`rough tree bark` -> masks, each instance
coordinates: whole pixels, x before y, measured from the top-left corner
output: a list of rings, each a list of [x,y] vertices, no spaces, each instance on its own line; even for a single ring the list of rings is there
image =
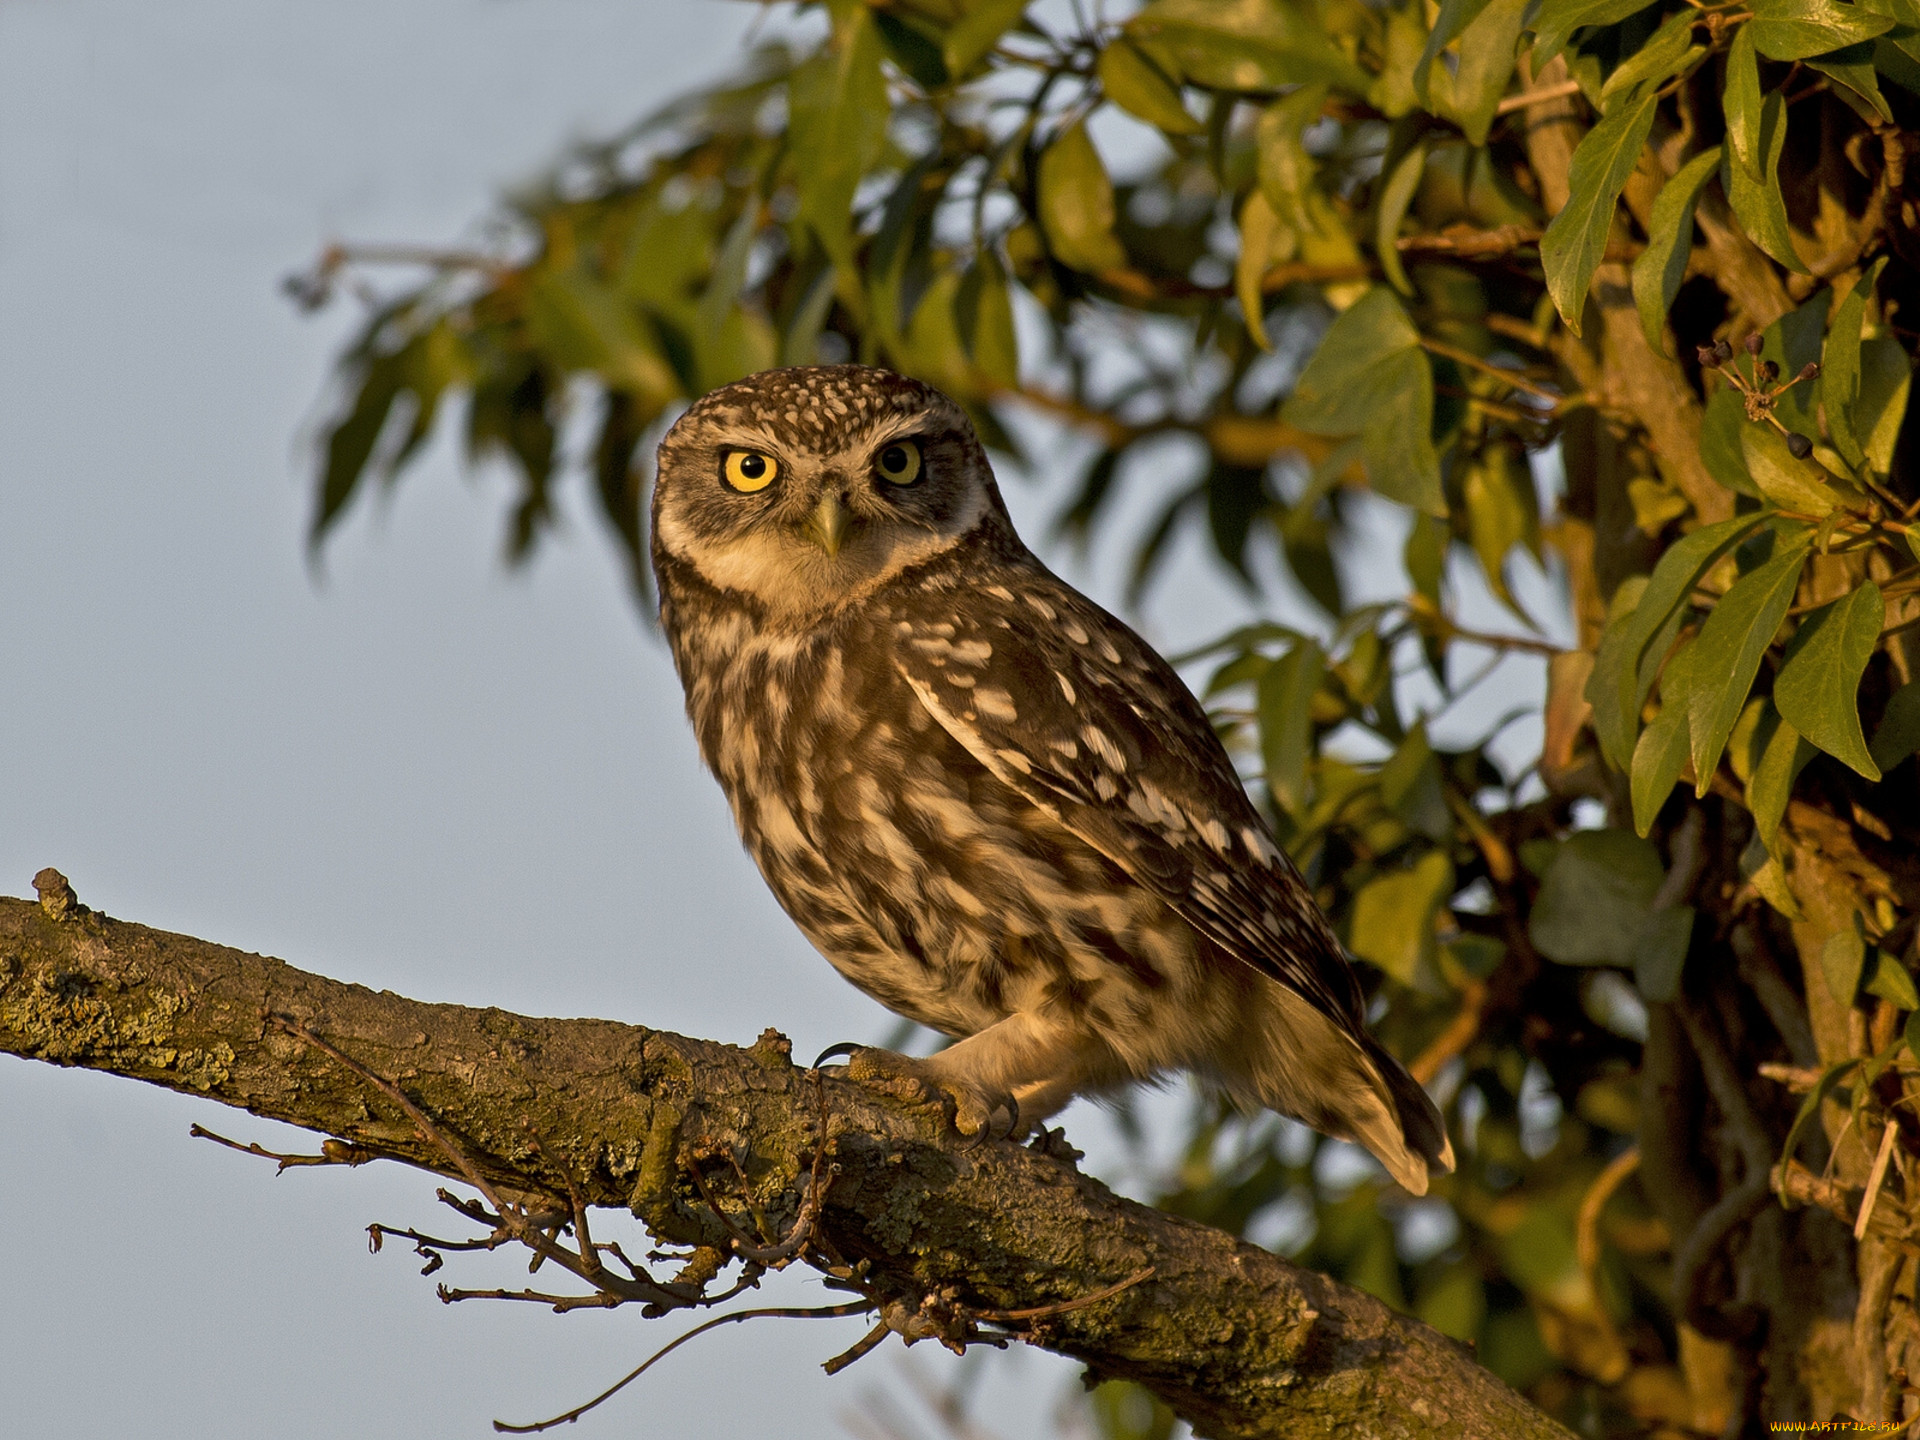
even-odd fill
[[[588,1205],[628,1207],[661,1241],[722,1246],[727,1236],[691,1180],[690,1153],[732,1153],[775,1222],[792,1224],[808,1182],[818,1095],[773,1031],[748,1050],[605,1021],[545,1019],[418,1001],[305,973],[276,960],[108,918],[79,905],[63,882],[43,890],[41,904],[0,897],[0,1050],[56,1064],[103,1070],[244,1108],[458,1180],[461,1174],[397,1106],[348,1069],[269,1020],[284,1015],[401,1086],[497,1188],[564,1196],[566,1166]],[[1127,1377],[1147,1387],[1206,1437],[1561,1437],[1568,1433],[1475,1363],[1467,1349],[1374,1299],[1225,1234],[1121,1198],[1053,1156],[1003,1141],[968,1148],[931,1112],[827,1080],[828,1152],[837,1166],[818,1217],[823,1242],[866,1270],[872,1294],[908,1298],[944,1291],[975,1307],[1023,1308],[1073,1300],[1152,1267],[1151,1278],[1102,1303],[1032,1322],[1029,1341],[1085,1362],[1092,1378]]]

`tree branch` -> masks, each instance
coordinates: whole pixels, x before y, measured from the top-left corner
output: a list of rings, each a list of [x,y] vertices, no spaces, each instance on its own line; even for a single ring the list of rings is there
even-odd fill
[[[40,904],[0,897],[0,1051],[118,1074],[247,1109],[461,1181],[467,1168],[505,1195],[541,1194],[630,1209],[663,1241],[728,1249],[730,1236],[693,1181],[692,1154],[731,1154],[765,1213],[789,1228],[803,1206],[819,1122],[817,1093],[771,1032],[749,1050],[606,1021],[545,1019],[417,1001],[305,973],[274,960],[89,912],[62,882]],[[831,1078],[825,1092],[834,1175],[815,1223],[826,1248],[858,1266],[870,1291],[905,1299],[951,1295],[977,1312],[1035,1315],[1024,1338],[1087,1363],[1091,1377],[1134,1379],[1208,1436],[1563,1437],[1568,1433],[1475,1363],[1466,1349],[1372,1298],[1223,1233],[1118,1197],[1052,1156],[1005,1142],[968,1147],[937,1116]],[[466,1162],[457,1165],[387,1093],[269,1017],[282,1016],[401,1091]],[[1134,1277],[1151,1265],[1152,1277],[1092,1304],[1065,1305]]]

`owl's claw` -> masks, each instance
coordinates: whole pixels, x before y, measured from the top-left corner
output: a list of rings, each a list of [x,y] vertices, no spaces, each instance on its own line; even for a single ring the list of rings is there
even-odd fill
[[[944,1074],[932,1063],[883,1049],[853,1046],[848,1052],[847,1076],[860,1084],[910,1102],[939,1103],[946,1107],[955,1129],[963,1135],[981,1140],[1010,1137],[1019,1127],[1019,1107],[1011,1094],[994,1094]],[[1010,1116],[1007,1128],[1001,1131],[994,1124],[995,1116],[1003,1110]]]

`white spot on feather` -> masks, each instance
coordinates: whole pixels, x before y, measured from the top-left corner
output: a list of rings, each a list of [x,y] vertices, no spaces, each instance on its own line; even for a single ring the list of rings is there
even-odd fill
[[[975,691],[975,703],[979,711],[991,719],[1010,724],[1018,721],[1018,713],[1011,696],[1005,689],[984,685]]]
[[[1055,671],[1054,674],[1066,701],[1070,705],[1077,705],[1077,693],[1071,681],[1063,672]]]
[[[1117,773],[1125,773],[1127,768],[1125,758],[1109,736],[1097,727],[1087,723],[1081,727],[1080,736],[1097,757]]]

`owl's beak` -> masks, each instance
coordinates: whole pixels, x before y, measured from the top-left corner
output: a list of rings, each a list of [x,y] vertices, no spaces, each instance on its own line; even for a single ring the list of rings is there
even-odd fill
[[[837,556],[850,524],[851,516],[841,495],[831,491],[823,495],[818,505],[803,527],[802,534],[820,546],[829,558]]]

